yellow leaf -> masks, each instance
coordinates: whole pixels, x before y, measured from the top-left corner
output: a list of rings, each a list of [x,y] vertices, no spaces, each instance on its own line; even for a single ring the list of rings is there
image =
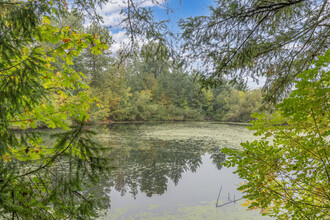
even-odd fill
[[[11,161],[12,158],[11,157],[7,152],[3,157],[4,161],[6,162]]]
[[[248,207],[254,202],[256,201],[245,200],[245,202],[240,205],[247,207]]]
[[[50,24],[50,20],[47,16],[43,16],[42,21],[42,22],[46,24]]]

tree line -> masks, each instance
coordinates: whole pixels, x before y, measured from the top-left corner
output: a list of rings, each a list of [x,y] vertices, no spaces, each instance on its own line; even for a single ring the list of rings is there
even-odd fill
[[[196,80],[196,74],[192,71],[187,71],[169,55],[169,50],[165,45],[151,41],[140,49],[136,49],[128,56],[122,59],[114,54],[109,50],[103,50],[101,54],[94,54],[90,48],[74,59],[74,69],[87,75],[86,82],[90,87],[90,95],[98,99],[90,112],[93,121],[107,120],[118,121],[147,121],[151,120],[168,121],[197,120],[212,120],[236,122],[247,122],[252,119],[250,115],[261,110],[262,104],[261,89],[250,90],[245,86],[232,86],[227,84],[210,89],[201,89],[200,85]],[[107,28],[94,23],[84,27],[82,17],[71,15],[54,22],[61,28],[71,24],[82,31],[97,37],[103,42],[110,44],[112,40]]]
[[[122,63],[122,53],[114,59],[107,47],[112,43],[108,30],[97,25],[99,18],[96,8],[105,3],[112,4],[109,0],[75,1],[49,0],[41,1],[36,0],[18,1],[5,0],[0,2],[0,212],[2,219],[87,219],[97,216],[100,205],[92,193],[85,193],[88,180],[96,184],[109,168],[101,146],[92,141],[92,133],[84,125],[91,115],[97,120],[105,119],[118,120],[162,120],[207,119],[244,121],[249,114],[245,111],[259,109],[258,91],[246,91],[240,84],[248,76],[256,79],[262,76],[267,78],[263,93],[267,101],[278,104],[275,113],[271,115],[260,113],[252,124],[256,134],[263,136],[260,141],[242,143],[242,149],[237,151],[228,149],[224,151],[228,156],[225,166],[236,166],[239,177],[247,181],[238,189],[243,190],[250,209],[261,209],[263,214],[282,219],[329,219],[329,172],[329,64],[330,60],[329,41],[329,2],[312,0],[244,1],[239,0],[215,1],[209,16],[192,17],[181,21],[183,49],[188,60],[201,60],[204,65],[197,77],[209,90],[200,90],[194,82],[194,75],[186,73],[167,52],[166,39],[170,35],[165,21],[156,22],[151,8],[139,7],[139,3],[129,0],[122,11],[123,19],[122,24],[133,44],[137,36],[144,36],[150,43],[144,49],[134,52]],[[92,24],[84,29],[79,19],[72,17],[72,13],[85,13]],[[56,134],[42,134],[36,130],[25,128],[36,128],[41,125],[58,129]],[[225,85],[226,80],[234,84],[235,88]],[[274,137],[272,143],[265,140],[270,137]],[[52,141],[46,143],[48,136]],[[74,22],[67,22],[69,18]]]
[[[151,120],[168,121],[195,120],[214,120],[236,122],[247,122],[251,120],[251,114],[261,110],[262,104],[261,89],[251,90],[225,85],[210,89],[201,89],[200,85],[195,80],[196,75],[186,71],[167,56],[165,46],[151,42],[138,51],[132,56],[125,58],[125,62],[121,62],[120,59],[109,55],[110,52],[97,55],[93,55],[86,51],[80,59],[86,64],[79,63],[80,70],[88,75],[88,81],[92,96],[97,98],[98,100],[91,110],[91,116],[94,121],[104,120],[121,121],[147,121]],[[165,55],[160,55],[155,52],[154,56],[159,56],[150,60],[150,54],[146,54],[157,50],[158,47],[164,47]],[[102,27],[94,26],[94,29],[102,29]],[[87,32],[93,29],[87,28]]]
[[[213,120],[243,122],[251,120],[250,114],[260,110],[262,103],[260,90],[239,90],[227,85],[208,90],[200,88],[199,84],[194,82],[194,75],[189,74],[181,68],[176,67],[168,60],[159,62],[149,61],[141,53],[139,55],[129,59],[124,64],[114,65],[108,64],[99,71],[92,71],[90,82],[91,94],[99,99],[99,107],[95,106],[92,110],[91,114],[94,119],[99,120],[109,119],[114,121],[155,120]]]

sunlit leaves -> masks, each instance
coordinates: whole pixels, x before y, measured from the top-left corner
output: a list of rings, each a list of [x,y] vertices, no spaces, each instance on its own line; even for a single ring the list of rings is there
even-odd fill
[[[246,199],[254,202],[248,202],[250,208],[259,208],[265,214],[282,219],[290,218],[295,219],[324,219],[329,218],[330,214],[329,184],[330,172],[329,156],[330,152],[329,138],[330,108],[329,110],[330,97],[329,93],[330,73],[328,67],[330,60],[330,50],[324,56],[320,56],[317,61],[312,64],[314,67],[299,74],[295,82],[296,88],[282,103],[277,106],[278,111],[272,115],[256,114],[257,120],[251,123],[256,135],[262,136],[262,140],[258,141],[242,143],[244,151],[237,151],[228,149],[224,151],[229,155],[229,160],[225,162],[225,166],[237,166],[237,174],[248,182],[238,188],[244,190]]]
[[[24,77],[14,74],[22,69],[20,63],[27,65],[31,62],[38,66],[38,72],[33,79],[34,83],[42,88],[44,93],[49,95],[33,105],[26,106],[29,110],[17,115],[13,118],[16,126],[26,127],[30,119],[36,121],[42,121],[52,128],[59,127],[68,128],[68,124],[63,122],[70,117],[75,117],[82,118],[88,116],[86,112],[89,106],[92,101],[86,92],[80,92],[74,95],[70,90],[78,89],[83,90],[89,88],[84,80],[84,75],[71,68],[73,62],[73,58],[81,53],[86,48],[92,44],[92,50],[99,54],[104,49],[109,47],[89,34],[79,33],[75,30],[71,30],[69,26],[59,29],[49,25],[47,20],[38,27],[39,31],[37,38],[43,46],[32,47],[26,46],[21,49],[23,56],[12,58],[12,64],[4,67],[9,69],[2,74],[11,76],[8,83],[18,84]],[[33,60],[29,61],[30,55],[36,52],[39,56],[37,61]],[[60,62],[62,63],[61,69],[57,69],[54,64]],[[25,99],[30,99],[27,95]],[[17,66],[12,69],[11,66]],[[35,127],[32,123],[30,126]],[[82,108],[77,108],[78,105]],[[48,19],[46,16],[44,19]]]
[[[32,10],[42,6],[46,10],[48,6],[28,1],[21,4],[9,4],[4,11],[0,11],[0,27],[4,27],[0,32],[4,33],[0,48],[0,196],[0,218],[5,218],[14,215],[10,218],[37,219],[54,218],[75,218],[79,216],[84,219],[95,214],[96,207],[91,202],[91,198],[83,198],[80,192],[84,183],[82,179],[83,174],[87,172],[87,178],[97,179],[96,172],[106,165],[99,156],[100,147],[90,140],[90,132],[83,129],[83,124],[89,119],[89,109],[94,100],[90,95],[84,74],[74,68],[74,58],[90,47],[98,53],[109,47],[93,36],[74,29],[69,26],[59,28],[52,25],[51,17],[40,14]],[[39,128],[58,128],[53,131],[55,136],[51,139],[40,131],[32,129]],[[63,163],[70,164],[56,171]],[[71,127],[76,124],[80,126]],[[68,131],[62,133],[63,129]]]

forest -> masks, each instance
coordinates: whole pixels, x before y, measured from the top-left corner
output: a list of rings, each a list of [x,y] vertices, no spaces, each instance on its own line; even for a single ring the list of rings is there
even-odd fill
[[[259,210],[258,218],[265,216],[278,219],[328,219],[330,215],[330,164],[329,160],[330,108],[330,49],[329,45],[330,28],[329,19],[330,3],[326,0],[287,0],[263,1],[217,0],[210,3],[206,14],[179,17],[175,22],[179,31],[171,31],[172,21],[164,17],[176,11],[178,7],[188,7],[186,1],[178,1],[171,9],[172,0],[127,0],[120,2],[109,0],[79,0],[75,1],[55,0],[28,0],[24,1],[0,0],[0,219],[92,219],[101,217],[103,212],[111,212],[110,189],[116,189],[124,196],[129,188],[135,200],[139,190],[149,197],[166,194],[170,179],[176,188],[187,172],[196,173],[206,163],[212,164],[219,170],[230,171],[241,183],[234,183],[248,210]],[[248,88],[247,81],[265,79],[264,85],[257,89]],[[115,35],[122,32],[125,43],[120,49],[115,48]],[[108,15],[115,12],[114,19],[120,22],[115,25],[106,25]],[[233,123],[226,124],[221,122],[249,122],[249,128]],[[198,8],[198,3],[192,0],[191,6]],[[115,122],[128,122],[123,127]],[[159,127],[153,123],[166,122]],[[191,180],[185,189],[193,185]],[[228,215],[234,218],[235,211]]]
[[[111,49],[103,50],[101,54],[93,54],[90,49],[84,52],[73,60],[75,70],[84,73],[86,77],[85,81],[89,85],[91,97],[98,98],[97,103],[92,106],[90,114],[93,121],[172,121],[195,120],[213,120],[229,122],[249,122],[253,113],[258,112],[264,107],[261,95],[261,89],[255,90],[250,90],[244,85],[233,86],[229,84],[210,89],[202,89],[196,78],[195,72],[189,72],[182,67],[169,56],[168,48],[153,41],[134,52],[132,56],[125,57],[125,61],[121,61],[120,57],[111,54]],[[76,28],[81,31],[98,37],[102,42],[112,42],[108,29],[96,24],[83,26],[83,18],[71,16],[57,22],[58,27],[62,28],[61,24],[74,23]],[[159,47],[163,47],[163,54],[158,53]]]
[[[138,56],[126,60],[124,64],[120,64],[118,60],[114,59],[104,65],[98,62],[94,63],[93,59],[98,60],[103,60],[101,54],[90,60],[85,58],[84,61],[93,66],[90,71],[86,70],[81,72],[88,72],[90,77],[89,83],[92,95],[99,99],[99,108],[93,106],[91,114],[96,121],[106,119],[116,121],[147,121],[151,120],[166,121],[197,120],[212,120],[236,122],[247,122],[251,120],[250,114],[261,110],[262,105],[261,94],[261,90],[239,90],[229,85],[225,85],[212,89],[201,89],[198,83],[194,81],[195,76],[186,72],[181,68],[176,67],[170,60],[150,61],[140,53]],[[149,50],[150,44],[144,47]]]

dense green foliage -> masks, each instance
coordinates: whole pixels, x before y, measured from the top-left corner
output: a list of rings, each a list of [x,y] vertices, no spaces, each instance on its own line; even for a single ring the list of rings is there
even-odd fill
[[[153,44],[145,47],[139,56],[132,57],[126,63],[118,64],[118,60],[111,57],[107,44],[111,44],[111,38],[107,29],[101,27],[93,22],[87,27],[82,25],[81,17],[77,16],[79,11],[94,12],[95,5],[89,6],[82,1],[73,4],[78,8],[67,14],[68,4],[64,1],[41,2],[37,1],[14,2],[8,1],[0,3],[0,31],[1,35],[0,54],[0,197],[0,218],[24,219],[73,218],[86,219],[97,215],[100,208],[109,202],[101,203],[88,190],[87,182],[97,183],[101,173],[108,163],[100,155],[102,148],[91,140],[92,132],[83,127],[91,115],[96,119],[129,120],[174,120],[212,118],[220,108],[214,108],[215,105],[227,107],[217,116],[220,121],[230,112],[229,120],[245,121],[250,113],[243,113],[235,107],[231,109],[236,104],[245,102],[251,106],[243,111],[253,111],[259,109],[260,93],[256,92],[249,93],[239,92],[227,87],[212,91],[200,91],[197,85],[193,84],[193,77],[175,66],[166,55],[166,50],[155,61],[147,60]],[[235,101],[231,101],[226,97],[219,96],[222,90],[236,95]],[[34,129],[40,127],[58,129],[45,132]]]
[[[42,2],[34,1],[14,2],[6,1],[0,3],[0,32],[1,36],[0,51],[0,205],[0,219],[51,219],[76,218],[85,219],[96,215],[99,208],[98,200],[85,191],[87,179],[93,182],[98,181],[99,173],[106,165],[105,160],[99,157],[101,148],[91,140],[92,133],[85,129],[83,125],[89,117],[88,107],[95,101],[90,97],[87,84],[84,79],[84,74],[74,69],[73,64],[74,58],[90,47],[93,54],[98,54],[109,47],[97,37],[82,32],[69,26],[58,28],[50,23],[50,18],[56,19],[56,16],[50,17],[51,13],[58,15],[67,7],[65,1]],[[48,128],[58,128],[55,132],[48,131],[48,134],[32,129],[42,125]]]
[[[117,121],[128,120],[196,120],[210,119],[215,120],[227,121],[246,122],[250,120],[250,115],[255,112],[260,110],[261,104],[261,94],[260,90],[246,91],[239,91],[228,86],[224,86],[211,90],[200,90],[199,84],[194,83],[194,77],[185,73],[179,69],[165,69],[154,72],[144,60],[135,59],[130,63],[119,68],[113,67],[105,75],[101,77],[98,86],[92,87],[93,94],[100,99],[100,104],[104,107],[94,115],[99,117],[99,119],[109,119]]]
[[[299,73],[308,68],[310,62],[329,48],[330,25],[329,20],[330,3],[326,0],[277,0],[273,1],[257,0],[216,0],[211,8],[211,15],[192,17],[180,22],[183,32],[182,37],[184,41],[183,48],[189,60],[201,60],[203,64],[201,70],[203,85],[215,86],[225,80],[229,80],[233,83],[240,83],[244,78],[251,77],[257,80],[262,76],[268,79],[264,87],[267,100],[274,102],[281,100],[284,94],[288,94],[293,81]]]
[[[97,62],[92,62],[93,57],[83,55],[83,60],[87,63],[93,63],[94,68],[86,67],[82,71],[86,73],[90,72],[90,83],[92,95],[98,98],[100,102],[98,103],[101,108],[94,107],[92,115],[97,120],[101,120],[108,119],[117,121],[146,120],[204,120],[202,119],[239,122],[247,122],[251,119],[250,115],[258,110],[262,107],[260,90],[244,91],[240,91],[227,85],[209,90],[201,90],[199,85],[193,81],[195,76],[184,71],[175,64],[165,55],[160,56],[154,60],[149,59],[158,53],[151,57],[152,49],[157,44],[150,43],[144,47],[139,55],[126,59],[126,63],[117,64],[119,61],[102,54],[97,57]],[[149,54],[145,55],[146,49]],[[108,60],[103,63],[102,60]]]
[[[94,10],[104,1],[64,1],[60,0],[44,1],[6,1],[0,1],[0,217],[6,219],[54,219],[73,218],[87,219],[97,215],[102,205],[88,190],[87,182],[97,182],[106,162],[100,155],[102,148],[91,140],[92,133],[83,126],[89,119],[132,120],[194,120],[209,119],[227,121],[249,121],[251,113],[261,110],[261,94],[259,90],[248,91],[223,84],[227,79],[239,85],[246,76],[254,78],[261,76],[267,77],[266,89],[268,100],[277,101],[282,99],[283,92],[289,91],[293,81],[297,88],[278,107],[277,113],[271,115],[259,114],[259,119],[252,123],[257,135],[263,135],[263,140],[243,144],[244,151],[225,150],[231,156],[226,166],[236,165],[238,175],[248,181],[239,188],[245,191],[251,208],[261,208],[265,214],[284,219],[313,219],[329,217],[329,124],[329,51],[314,63],[310,62],[329,48],[329,1],[298,0],[294,1],[217,1],[211,15],[194,18],[182,23],[184,44],[187,57],[205,62],[202,69],[204,85],[223,85],[207,90],[201,89],[194,82],[196,75],[189,74],[170,57],[159,32],[164,30],[163,22],[156,23],[148,20],[153,18],[150,10],[137,7],[132,0],[127,0],[128,6],[121,12],[128,17],[123,20],[133,43],[136,35],[147,34],[147,39],[158,38],[157,43],[149,43],[126,59],[114,58],[108,48],[112,41],[107,29],[99,26],[93,19],[98,17]],[[58,128],[48,136],[34,129],[39,127]],[[88,27],[83,25],[80,16],[88,14],[92,20]],[[273,135],[271,142],[264,140]]]
[[[241,178],[247,180],[238,188],[246,193],[245,197],[248,201],[250,209],[261,208],[263,213],[281,219],[328,219],[330,215],[330,164],[329,160],[330,148],[329,139],[330,129],[329,125],[330,113],[329,105],[330,101],[330,74],[329,70],[330,50],[323,56],[319,56],[317,61],[312,64],[313,68],[304,71],[298,75],[295,88],[288,98],[284,99],[282,103],[277,106],[278,111],[270,116],[263,114],[256,114],[257,120],[252,122],[252,129],[256,131],[256,135],[261,135],[263,140],[243,143],[244,151],[237,151],[228,149],[223,152],[230,155],[229,159],[225,162],[225,166],[237,166],[237,172]],[[270,141],[265,140],[272,136]]]

